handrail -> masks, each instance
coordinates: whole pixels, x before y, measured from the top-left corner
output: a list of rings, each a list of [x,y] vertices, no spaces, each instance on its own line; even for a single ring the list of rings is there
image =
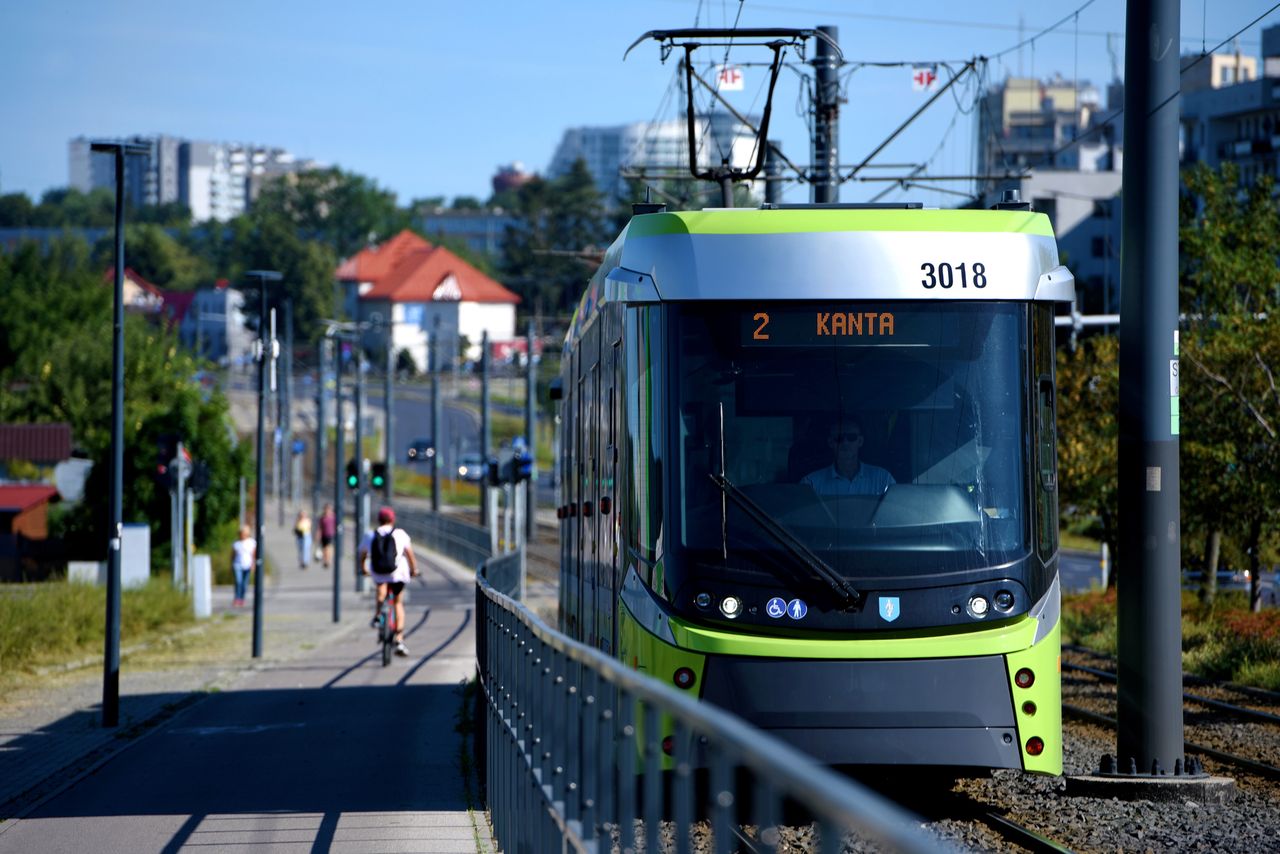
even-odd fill
[[[676,851],[688,851],[695,804],[695,774],[707,773],[714,851],[730,851],[730,828],[745,821],[775,835],[787,802],[799,803],[818,823],[824,850],[840,850],[834,842],[851,831],[907,853],[945,850],[940,841],[919,829],[920,820],[886,799],[723,710],[697,700],[547,626],[527,607],[493,588],[483,565],[477,573],[477,659],[480,678],[477,751],[496,837],[504,850],[519,851],[636,849],[637,803],[644,827],[655,830],[664,817],[676,821]]]

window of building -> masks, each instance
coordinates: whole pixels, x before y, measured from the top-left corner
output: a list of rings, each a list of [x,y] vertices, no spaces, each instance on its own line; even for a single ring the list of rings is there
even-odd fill
[[[1105,239],[1100,236],[1096,236],[1091,239],[1091,254],[1093,258],[1103,258],[1105,255]]]

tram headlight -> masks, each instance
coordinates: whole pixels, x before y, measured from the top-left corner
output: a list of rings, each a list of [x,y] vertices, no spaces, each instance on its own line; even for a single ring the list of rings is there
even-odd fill
[[[720,603],[720,610],[723,616],[729,619],[733,619],[740,615],[742,607],[741,600],[734,596],[725,596]]]
[[[993,598],[993,603],[996,610],[1003,612],[1008,612],[1013,608],[1015,600],[1013,595],[1010,591],[1004,590],[999,590]]]
[[[989,604],[986,598],[981,596],[973,596],[968,603],[968,610],[971,616],[977,618],[981,618],[985,617],[989,609]]]
[[[710,594],[704,592],[696,594],[694,602],[696,606],[701,609],[706,609],[710,607],[712,600]]]

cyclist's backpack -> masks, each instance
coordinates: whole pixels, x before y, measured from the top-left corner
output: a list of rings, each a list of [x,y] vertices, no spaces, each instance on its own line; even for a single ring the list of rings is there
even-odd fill
[[[375,533],[370,548],[371,571],[383,575],[390,575],[396,570],[397,548],[393,530],[386,533]]]

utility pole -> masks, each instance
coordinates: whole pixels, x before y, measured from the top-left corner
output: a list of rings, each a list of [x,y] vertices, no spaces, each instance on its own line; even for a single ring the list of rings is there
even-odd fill
[[[480,361],[481,373],[480,453],[486,472],[490,453],[490,437],[489,386],[489,344],[488,331],[483,331],[482,336]],[[488,487],[487,474],[480,479],[480,525],[487,528],[493,520],[489,519],[488,506]]]
[[[321,514],[321,502],[326,443],[325,378],[332,340],[326,336],[318,346],[318,363],[316,393],[316,431],[314,439],[315,452],[313,486],[312,492],[313,520],[318,520]]]
[[[288,498],[291,510],[295,497],[294,492],[295,488],[292,422],[293,335],[292,310],[292,299],[286,295],[284,303],[284,331],[285,342],[283,362],[284,366],[282,385],[283,405],[283,421],[282,458],[286,461],[284,493]],[[284,510],[282,501],[281,512],[281,525],[284,525]]]
[[[345,423],[342,400],[342,364],[340,347],[334,349],[335,398],[335,447],[334,470],[334,495],[333,502],[336,520],[333,548],[333,589],[332,618],[335,623],[340,622],[341,612],[340,600],[342,539],[345,510],[344,503]]]
[[[1182,707],[1179,477],[1178,344],[1178,168],[1180,19],[1178,0],[1128,0],[1126,32],[1146,35],[1126,43],[1126,86],[1124,183],[1126,200],[1122,215],[1122,291],[1120,369],[1119,505],[1131,514],[1119,528],[1122,566],[1118,605],[1118,755],[1122,771],[1132,756],[1140,774],[1170,772],[1184,760]]]
[[[776,205],[781,203],[782,191],[782,171],[781,142],[776,140],[769,140],[766,145],[764,169],[765,175],[765,200],[767,204]]]
[[[840,55],[838,49],[824,39],[818,39],[815,57],[811,64],[815,67],[816,85],[814,109],[812,202],[817,203],[834,203],[839,201],[839,164],[838,145],[839,77]],[[834,26],[821,26],[818,31],[827,35],[833,43],[838,44],[838,28]]]
[[[431,508],[433,512],[440,513],[441,497],[441,484],[443,444],[441,439],[442,413],[442,405],[440,391],[440,366],[438,345],[439,339],[439,317],[437,316],[433,324],[434,330],[431,340],[431,348],[428,359],[428,366],[431,373],[431,408],[432,440],[435,451],[431,458],[432,491],[431,498]]]
[[[393,472],[396,460],[393,439],[393,414],[394,410],[393,385],[395,366],[393,332],[393,326],[389,315],[385,327],[386,337],[386,371],[384,381],[385,437],[385,466],[384,501],[389,507],[392,503],[393,487]]]
[[[522,483],[527,497],[525,504],[525,543],[531,543],[535,540],[536,524],[535,516],[536,502],[536,450],[537,446],[536,435],[536,367],[534,356],[536,335],[534,323],[530,320],[527,331],[527,362],[525,419],[526,425],[526,440],[529,454],[534,461],[534,476]]]
[[[118,726],[119,698],[121,572],[124,427],[124,186],[124,160],[127,155],[147,153],[146,145],[99,141],[91,143],[91,151],[113,153],[115,169],[115,271],[113,306],[111,463],[109,505],[109,532],[107,568],[102,723],[105,728]]]
[[[257,351],[258,369],[258,400],[256,450],[255,505],[255,544],[253,625],[252,640],[252,657],[260,658],[262,654],[263,580],[265,566],[263,540],[264,506],[265,498],[264,479],[265,425],[266,405],[267,363],[270,359],[274,372],[274,327],[271,331],[272,339],[268,341],[267,282],[281,282],[282,276],[278,271],[252,270],[245,273],[246,279],[257,279],[260,296]]]
[[[355,441],[354,458],[356,462],[357,477],[354,548],[355,589],[357,593],[363,591],[363,578],[360,560],[360,547],[364,531],[364,513],[367,496],[367,475],[364,464],[363,447],[363,348],[362,335],[363,327],[358,326],[354,336],[355,386]]]

